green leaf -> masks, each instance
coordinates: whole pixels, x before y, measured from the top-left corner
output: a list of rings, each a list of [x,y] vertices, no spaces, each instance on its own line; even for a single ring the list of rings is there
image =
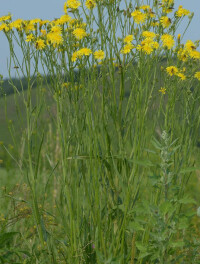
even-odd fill
[[[140,242],[136,242],[135,244],[138,250],[144,253],[145,252],[147,252],[147,247]]]
[[[138,258],[138,259],[142,259],[151,254],[152,253],[146,252],[144,252],[140,254]]]
[[[173,208],[172,204],[168,201],[163,202],[160,206],[160,210],[163,214],[164,216],[166,214],[173,209]]]
[[[183,204],[196,204],[196,201],[193,199],[189,197],[184,197],[178,201],[180,202],[178,203]]]
[[[136,222],[130,222],[127,228],[128,230],[135,231],[144,231],[144,230],[143,226]]]

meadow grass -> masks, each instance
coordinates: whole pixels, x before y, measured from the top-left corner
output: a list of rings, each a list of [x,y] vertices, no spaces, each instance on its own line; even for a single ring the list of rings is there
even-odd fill
[[[199,63],[200,53],[197,49],[199,42],[188,41],[182,45],[180,35],[176,36],[179,23],[187,17],[189,25],[193,16],[189,11],[180,6],[177,10],[173,10],[174,0],[165,0],[142,3],[116,0],[108,1],[92,0],[88,1],[68,0],[64,6],[64,15],[52,21],[45,21],[34,19],[29,21],[19,20],[12,21],[10,15],[0,18],[0,28],[6,35],[10,49],[9,75],[12,66],[16,65],[16,75],[23,76],[20,90],[10,77],[10,82],[15,94],[8,96],[4,94],[0,100],[6,120],[7,126],[0,130],[2,134],[1,151],[2,155],[1,166],[1,197],[2,203],[0,219],[1,230],[0,237],[0,259],[2,263],[61,263],[90,264],[199,263],[199,251],[200,247],[199,232],[200,223],[199,216],[199,150],[198,146],[200,117]],[[23,61],[21,64],[13,47],[18,44],[23,54]],[[39,71],[39,64],[43,69],[43,76]],[[8,129],[12,137],[7,137]],[[116,29],[120,34],[116,37]]]

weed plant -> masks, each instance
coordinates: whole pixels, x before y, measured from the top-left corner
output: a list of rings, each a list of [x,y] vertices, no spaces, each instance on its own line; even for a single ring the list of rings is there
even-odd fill
[[[198,204],[189,196],[188,185],[198,169],[197,148],[199,137],[200,109],[200,73],[199,69],[200,53],[198,49],[199,41],[182,43],[182,37],[179,33],[179,26],[184,18],[188,21],[187,29],[193,17],[192,13],[181,6],[174,10],[174,0],[131,1],[111,0],[67,0],[64,5],[64,13],[60,18],[50,21],[38,19],[26,20],[18,19],[13,22],[10,14],[0,18],[0,29],[6,35],[10,49],[9,72],[11,85],[14,91],[15,104],[18,111],[20,138],[16,136],[16,124],[10,125],[13,143],[13,149],[1,142],[2,148],[12,161],[13,169],[8,170],[17,181],[7,185],[6,181],[1,195],[2,205],[0,223],[0,263],[38,263],[97,264],[199,263],[200,242],[199,237],[200,224],[197,212]],[[21,85],[20,90],[11,79],[11,67],[15,67]],[[22,63],[15,52],[15,45],[20,46],[23,57]],[[5,106],[8,98],[4,92]],[[38,73],[41,67],[43,73]]]

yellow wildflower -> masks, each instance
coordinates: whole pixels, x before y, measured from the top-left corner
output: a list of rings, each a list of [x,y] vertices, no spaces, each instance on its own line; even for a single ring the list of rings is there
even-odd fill
[[[101,60],[105,58],[105,54],[104,51],[100,50],[96,51],[95,50],[94,55],[95,59]]]
[[[46,45],[45,46],[45,41],[42,39],[38,38],[35,43],[36,49],[40,50],[43,49]]]
[[[42,26],[47,24],[51,21],[47,20],[42,20],[39,22],[39,26],[42,27]]]
[[[2,23],[0,26],[0,31],[5,30],[6,32],[9,31],[10,28],[9,27],[6,23]]]
[[[189,15],[190,13],[190,11],[186,9],[183,8],[182,5],[180,5],[176,13],[176,16],[181,17],[186,16],[184,15]]]
[[[11,19],[11,15],[8,15],[0,17],[0,22],[10,20]]]
[[[26,42],[29,42],[33,40],[34,38],[33,34],[29,34],[31,35],[27,35],[26,38]]]
[[[72,19],[69,15],[65,14],[66,15],[62,15],[58,20],[58,24],[64,25],[63,24],[67,23]]]
[[[185,49],[189,52],[195,50],[196,50],[196,46],[195,45],[191,40],[187,40],[185,45]]]
[[[47,41],[48,39],[49,43],[53,44],[54,46],[57,45],[62,44],[63,42],[62,36],[58,33],[56,32],[51,32],[46,35],[47,37]]]
[[[132,36],[134,35],[127,35],[124,39],[125,44],[126,43],[128,43],[132,42],[134,37]]]
[[[168,47],[166,48],[170,49],[174,46],[175,42],[173,38],[173,36],[166,34],[165,34],[161,36],[161,39],[163,43],[163,47]]]
[[[67,0],[66,3],[67,4],[63,6],[65,7],[66,5],[65,11],[66,13],[66,8],[77,9],[81,4],[78,0]]]
[[[93,0],[86,0],[85,6],[89,9],[93,9],[96,5],[96,2]]]
[[[41,32],[44,37],[47,33],[47,31],[43,29],[41,29]]]
[[[131,51],[134,47],[134,45],[130,43],[129,43],[127,44],[126,44],[122,50],[121,49],[120,53],[125,54],[132,52]]]
[[[151,9],[150,8],[150,6],[148,5],[144,5],[140,6],[140,9],[145,10]]]
[[[194,50],[189,53],[189,54],[191,58],[196,59],[200,59],[200,52],[196,50]]]
[[[184,49],[182,47],[178,52],[178,59],[182,61],[186,61],[188,56],[188,52]]]
[[[200,81],[200,71],[198,72],[196,72],[194,76],[196,78]]]
[[[156,34],[153,32],[147,31],[143,31],[142,34],[142,36],[148,38],[152,38],[152,39],[156,37]]]
[[[166,68],[167,73],[171,76],[176,75],[178,72],[178,68],[174,66],[170,66]]]
[[[138,10],[135,10],[135,11],[131,13],[131,15],[134,19],[135,23],[140,24],[144,23],[147,18],[147,15]]]
[[[10,23],[10,27],[11,29],[16,28],[18,30],[22,30],[22,26],[23,20],[22,19],[18,19]]]
[[[166,88],[162,87],[161,88],[159,91],[160,92],[163,94],[166,94]]]
[[[73,35],[77,38],[76,39],[80,40],[86,36],[87,36],[87,34],[83,28],[77,28],[73,31]]]
[[[181,74],[180,72],[175,75],[178,76],[182,81],[186,79],[186,77],[182,72]]]
[[[29,21],[26,21],[24,22],[25,26],[25,32],[27,33],[31,31],[35,30],[34,24]]]
[[[52,34],[53,33],[60,34],[62,33],[61,27],[57,26],[53,26],[51,29]]]
[[[168,28],[171,24],[171,19],[170,18],[166,16],[162,16],[160,19],[160,22],[163,27],[164,28]]]

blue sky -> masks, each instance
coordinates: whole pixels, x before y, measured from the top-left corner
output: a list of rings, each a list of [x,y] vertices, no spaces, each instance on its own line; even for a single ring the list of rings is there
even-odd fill
[[[13,16],[13,20],[18,18],[27,19],[37,18],[48,19],[53,19],[63,14],[63,8],[64,0],[9,0],[5,0],[1,2],[0,16],[6,15],[9,11]],[[183,4],[183,7],[190,10],[190,11],[195,13],[193,20],[185,36],[184,40],[188,39],[195,40],[200,39],[200,0],[176,0],[176,7]],[[0,54],[0,72],[4,77],[8,76],[7,64],[7,60],[9,56],[9,49],[6,38],[2,32],[0,32],[0,47],[1,45]],[[186,23],[187,19],[183,22],[179,32],[181,32],[185,27]]]

